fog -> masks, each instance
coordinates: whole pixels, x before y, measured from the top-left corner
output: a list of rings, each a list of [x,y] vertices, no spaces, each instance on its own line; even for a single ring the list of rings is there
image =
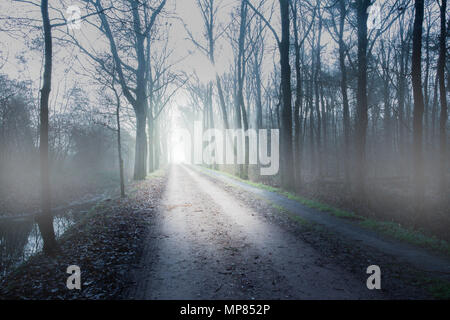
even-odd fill
[[[30,245],[43,234],[44,223],[37,226],[32,218],[38,216],[46,218],[49,236],[59,238],[77,219],[71,216],[74,203],[84,210],[95,199],[126,197],[132,185],[173,164],[197,165],[224,172],[254,183],[260,183],[372,219],[405,227],[450,242],[450,193],[448,109],[449,65],[438,1],[426,1],[424,17],[420,27],[421,43],[414,33],[415,9],[413,1],[376,1],[381,9],[370,11],[368,21],[362,21],[358,10],[368,11],[347,1],[286,1],[286,11],[275,1],[195,0],[139,1],[58,1],[49,3],[49,32],[44,28],[40,1],[1,1],[0,11],[0,258],[8,268],[25,256]],[[51,85],[48,103],[43,102],[45,84]],[[46,72],[52,75],[49,83]],[[53,46],[49,52],[49,38]]]

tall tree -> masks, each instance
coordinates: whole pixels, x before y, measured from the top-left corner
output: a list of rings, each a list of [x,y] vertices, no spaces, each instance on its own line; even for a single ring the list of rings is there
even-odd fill
[[[440,31],[439,52],[438,67],[437,72],[439,80],[440,98],[441,109],[440,118],[440,187],[441,193],[444,198],[447,197],[447,180],[448,178],[447,171],[448,166],[447,153],[446,128],[448,115],[447,104],[447,94],[445,84],[445,79],[446,47],[446,40],[447,32],[446,25],[447,21],[446,20],[447,0],[442,0],[440,8]]]
[[[118,77],[118,81],[125,97],[132,106],[136,116],[136,138],[135,153],[134,180],[140,180],[145,179],[147,172],[147,156],[148,152],[146,128],[147,123],[148,101],[148,70],[150,62],[150,56],[147,52],[149,46],[146,46],[146,42],[150,41],[149,33],[151,33],[157,18],[166,4],[166,0],[162,0],[154,9],[147,0],[143,5],[138,0],[130,0],[125,4],[130,7],[123,10],[119,10],[122,14],[126,12],[131,12],[131,25],[130,30],[122,30],[127,18],[126,16],[119,19],[106,15],[103,4],[100,0],[89,0],[99,14],[101,25],[100,29],[104,34],[108,41]],[[123,46],[125,50],[119,46],[123,40],[117,37],[122,36],[127,37],[123,32],[133,35],[130,46]],[[134,52],[134,58],[137,66],[128,65],[125,61],[129,60],[131,52],[130,47]],[[122,59],[120,53],[121,48],[125,51],[127,59]],[[134,87],[131,87],[128,79],[134,79]],[[101,60],[94,56],[95,61]]]
[[[366,171],[366,138],[368,122],[368,108],[367,85],[367,52],[368,44],[367,31],[368,9],[371,4],[370,0],[356,0],[357,25],[358,37],[358,72],[356,120],[356,129],[355,136],[356,146],[355,183],[355,188],[357,195],[361,200],[365,198],[365,180],[367,172]]]
[[[285,189],[292,190],[295,186],[295,176],[293,170],[294,165],[293,150],[292,123],[292,107],[291,84],[291,68],[289,60],[290,44],[290,25],[289,4],[288,0],[279,0],[281,17],[282,35],[279,45],[281,74],[281,82],[283,105],[281,119],[281,140],[280,144],[281,150],[281,174],[282,184]]]
[[[413,124],[414,161],[414,198],[416,202],[416,212],[417,214],[421,213],[421,208],[423,204],[425,188],[423,154],[423,126],[424,100],[422,88],[422,29],[424,14],[424,0],[415,0],[415,14],[413,30],[412,67],[412,81],[414,101]]]
[[[294,124],[294,161],[295,179],[297,186],[301,186],[302,175],[301,174],[301,138],[303,107],[303,97],[301,61],[301,49],[303,49],[303,45],[313,26],[316,10],[314,9],[310,23],[307,30],[304,30],[303,39],[299,38],[300,29],[299,31],[299,15],[300,11],[299,4],[299,0],[290,0],[290,4],[292,13],[292,18],[294,37],[295,68],[296,80],[294,110],[293,120]]]
[[[115,82],[113,76],[111,87],[114,93],[116,106],[115,112],[117,131],[117,138],[118,160],[119,169],[120,187],[120,193],[122,198],[126,197],[125,196],[125,192],[124,169],[124,165],[122,153],[121,130],[120,112],[121,106],[121,98],[118,92],[115,87]]]
[[[345,21],[347,14],[347,9],[344,0],[339,0],[339,11],[340,15],[339,24],[339,32],[338,30],[339,38],[338,42],[339,48],[339,62],[341,74],[341,82],[340,80],[342,98],[343,106],[343,115],[344,137],[344,145],[346,158],[344,161],[344,170],[345,182],[348,187],[350,184],[350,166],[349,162],[350,148],[350,112],[348,95],[347,90],[347,73],[345,61],[345,50],[344,35]]]
[[[323,111],[323,105],[321,106],[319,97],[320,93],[320,84],[321,80],[320,76],[321,72],[321,41],[323,21],[321,11],[320,4],[320,0],[317,2],[318,20],[317,33],[318,33],[315,46],[314,61],[314,97],[317,120],[316,143],[317,156],[318,174],[320,179],[323,174],[323,159],[324,157],[322,153],[322,130],[324,129],[322,125]]]
[[[408,57],[408,53],[410,45],[410,41],[409,37],[404,35],[410,32],[405,32],[404,12],[401,17],[399,25],[400,47],[400,52],[398,55],[398,62],[397,82],[398,118],[399,124],[398,128],[399,140],[399,149],[402,156],[406,155],[405,151],[406,137],[406,115],[405,115],[407,88]]]
[[[44,252],[48,254],[54,254],[57,248],[53,224],[53,219],[51,211],[50,186],[49,173],[49,143],[48,139],[49,135],[49,98],[51,90],[52,72],[52,38],[51,27],[48,8],[48,0],[41,0],[41,12],[43,24],[44,36],[44,65],[43,84],[41,89],[40,108],[40,160],[41,198],[41,214],[37,217],[37,221],[44,243]]]
[[[292,106],[291,83],[291,68],[289,59],[290,53],[290,25],[289,0],[279,0],[280,8],[281,24],[282,34],[280,39],[277,33],[265,17],[247,0],[246,1],[250,8],[263,20],[274,36],[278,46],[280,57],[281,79],[281,94],[282,104],[280,130],[281,128],[280,155],[280,174],[282,187],[288,190],[293,190],[295,187],[294,161],[293,152]]]
[[[237,113],[241,115],[237,121],[241,123],[241,118],[242,116],[242,121],[244,132],[247,132],[249,125],[246,108],[245,109],[244,94],[243,92],[244,88],[244,82],[246,70],[245,43],[246,36],[247,14],[247,4],[244,0],[241,3],[239,18],[240,16],[239,31],[238,47],[237,66],[237,86],[236,109],[240,109]],[[240,177],[244,179],[248,179],[249,146],[249,140],[247,135],[244,140],[245,158],[245,164],[241,166],[240,173]]]

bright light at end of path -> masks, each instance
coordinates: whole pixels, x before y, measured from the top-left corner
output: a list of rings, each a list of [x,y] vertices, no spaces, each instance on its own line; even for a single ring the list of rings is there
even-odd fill
[[[185,163],[187,162],[186,157],[186,147],[190,145],[190,141],[185,141],[191,137],[185,135],[183,130],[179,128],[174,128],[172,137],[171,152],[171,162],[174,163]]]

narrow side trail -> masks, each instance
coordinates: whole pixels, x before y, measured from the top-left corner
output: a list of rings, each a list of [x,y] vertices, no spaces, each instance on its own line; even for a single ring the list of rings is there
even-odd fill
[[[129,290],[129,298],[136,299],[381,299],[386,298],[382,292],[368,290],[365,281],[337,265],[322,265],[320,253],[296,236],[276,224],[266,220],[257,212],[243,204],[216,184],[188,167],[175,165],[170,168],[168,186],[157,214],[152,219],[148,237],[140,266],[134,273],[135,286]]]

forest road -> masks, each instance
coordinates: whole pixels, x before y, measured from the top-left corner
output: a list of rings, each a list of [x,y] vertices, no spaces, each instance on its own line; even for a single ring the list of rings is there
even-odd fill
[[[140,266],[134,271],[135,284],[127,296],[132,299],[383,299],[382,293],[376,290],[368,290],[365,281],[338,266],[320,265],[320,253],[297,237],[276,224],[268,221],[210,180],[188,167],[179,165],[172,165],[169,170],[167,187],[157,214],[153,218]]]

